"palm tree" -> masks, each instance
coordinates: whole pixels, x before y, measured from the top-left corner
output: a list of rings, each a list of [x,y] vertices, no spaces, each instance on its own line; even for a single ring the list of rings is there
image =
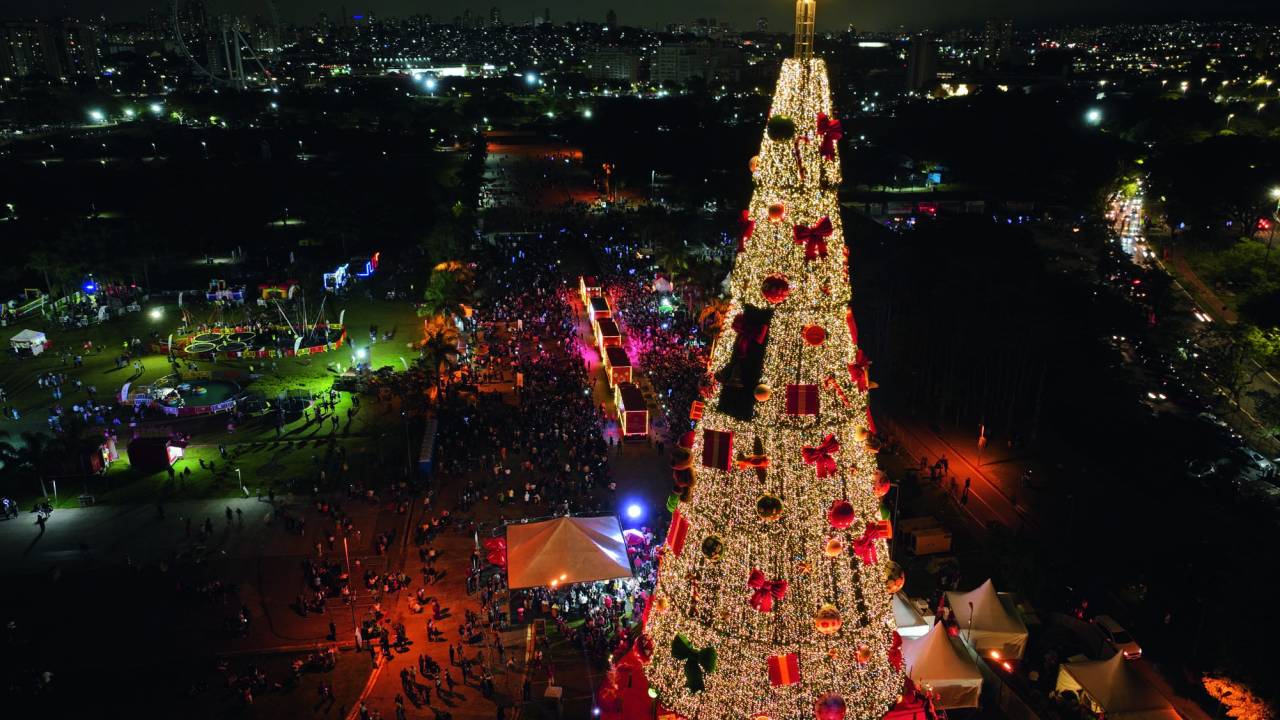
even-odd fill
[[[425,336],[421,346],[419,363],[428,373],[433,374],[436,394],[438,396],[451,372],[458,364],[458,333],[452,324],[442,317],[438,317],[426,322]]]
[[[470,269],[455,260],[439,264],[433,269],[423,295],[423,300],[418,307],[418,315],[431,318],[441,318],[452,319],[460,317],[470,317],[471,313],[470,305],[473,301],[472,276]]]

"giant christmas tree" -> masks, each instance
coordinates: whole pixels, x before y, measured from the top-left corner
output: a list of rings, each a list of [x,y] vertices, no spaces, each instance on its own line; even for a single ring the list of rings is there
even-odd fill
[[[825,63],[812,54],[814,0],[798,0],[795,57],[784,61],[759,155],[749,165],[756,182],[731,278],[732,297],[726,332],[715,345],[701,401],[691,411],[702,418],[674,454],[673,518],[646,622],[646,674],[660,704],[692,720],[734,718],[880,720],[900,692],[904,681],[890,597],[901,585],[901,571],[889,558],[886,542],[892,528],[882,516],[881,499],[889,485],[876,464],[874,429],[868,406],[868,361],[858,348],[837,195],[840,175],[836,144],[842,130],[833,117]]]

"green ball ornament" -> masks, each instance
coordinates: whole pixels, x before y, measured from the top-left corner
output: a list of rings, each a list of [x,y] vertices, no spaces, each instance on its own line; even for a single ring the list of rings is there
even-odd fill
[[[722,557],[724,546],[723,541],[717,536],[712,535],[704,539],[701,545],[701,551],[708,560],[717,561]]]
[[[756,511],[761,520],[768,522],[772,522],[778,520],[782,515],[784,511],[784,504],[782,500],[775,495],[768,493],[760,495],[756,502]]]
[[[767,135],[771,140],[780,141],[787,141],[793,139],[796,133],[796,123],[791,117],[782,115],[775,115],[768,120],[767,125]]]

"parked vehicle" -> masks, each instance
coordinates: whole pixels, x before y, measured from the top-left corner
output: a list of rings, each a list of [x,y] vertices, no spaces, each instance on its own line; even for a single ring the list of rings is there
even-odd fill
[[[1127,660],[1139,659],[1142,655],[1142,649],[1130,633],[1111,617],[1107,615],[1100,615],[1094,618],[1093,622],[1100,632],[1105,642],[1113,648]]]

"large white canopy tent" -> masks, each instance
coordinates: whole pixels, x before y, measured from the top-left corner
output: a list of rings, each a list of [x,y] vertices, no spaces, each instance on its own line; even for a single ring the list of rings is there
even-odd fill
[[[33,355],[38,355],[43,352],[47,344],[47,336],[42,332],[25,329],[11,337],[11,347],[18,351],[27,350]]]
[[[936,623],[924,636],[904,640],[902,651],[908,675],[916,685],[936,693],[937,697],[936,706],[941,709],[978,707],[982,684],[982,673],[967,653],[957,645],[942,623]]]
[[[992,581],[989,579],[976,589],[966,592],[946,592],[946,601],[960,630],[960,636],[979,653],[985,655],[994,650],[999,652],[1003,658],[1021,659],[1025,651],[1028,637],[1028,630],[1009,598],[998,594]]]
[[[1056,688],[1057,692],[1074,691],[1080,696],[1082,702],[1112,720],[1178,720],[1180,716],[1165,697],[1150,683],[1134,665],[1118,653],[1109,660],[1064,663],[1060,668]]]
[[[507,525],[507,556],[508,588],[515,589],[543,586],[560,586],[577,583],[607,580],[633,576],[619,522],[616,516],[580,518],[564,517],[533,523]]]
[[[898,633],[905,639],[921,637],[928,633],[930,626],[907,596],[900,591],[893,596],[892,605]]]

